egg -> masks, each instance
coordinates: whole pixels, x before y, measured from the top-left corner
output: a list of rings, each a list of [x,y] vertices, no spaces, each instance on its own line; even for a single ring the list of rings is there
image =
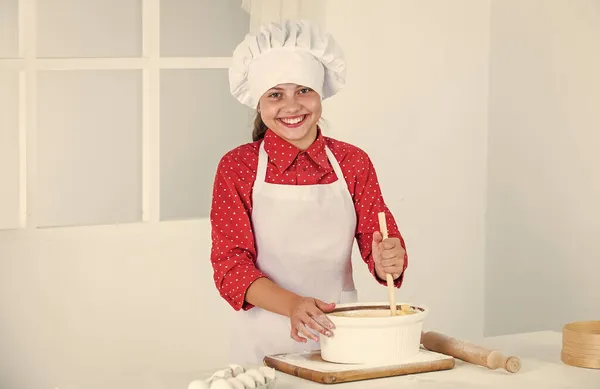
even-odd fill
[[[202,380],[194,380],[188,385],[188,389],[209,389],[210,387],[208,383],[206,381]]]
[[[210,389],[233,389],[233,388],[227,380],[223,379],[217,379],[213,381],[212,381],[210,385]]]
[[[233,372],[232,369],[223,369],[216,371],[210,378],[210,380],[220,378],[220,379],[224,379],[229,378],[233,376]]]
[[[242,381],[246,388],[254,389],[257,387],[256,382],[252,376],[251,376],[246,373],[242,373],[236,376],[240,381]]]
[[[268,381],[272,380],[271,381],[275,379],[275,369],[265,366],[261,366],[258,370],[262,373],[267,380]]]
[[[232,370],[232,374],[234,377],[238,375],[239,374],[244,373],[244,369],[242,366],[235,364],[229,364],[230,369]]]
[[[256,369],[250,369],[246,371],[246,374],[250,375],[257,383],[257,384],[261,385],[265,384],[266,381],[264,375]]]
[[[243,382],[236,377],[232,377],[227,379],[228,382],[233,389],[245,389],[245,386]]]

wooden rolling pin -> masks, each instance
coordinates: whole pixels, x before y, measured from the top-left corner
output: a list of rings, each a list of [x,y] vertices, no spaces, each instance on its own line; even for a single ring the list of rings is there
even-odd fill
[[[421,332],[421,342],[424,348],[431,351],[446,355],[452,356],[463,361],[479,365],[493,370],[502,368],[511,373],[515,373],[519,371],[521,366],[520,358],[513,356],[508,357],[496,350],[491,350],[480,346],[456,339],[434,331]]]

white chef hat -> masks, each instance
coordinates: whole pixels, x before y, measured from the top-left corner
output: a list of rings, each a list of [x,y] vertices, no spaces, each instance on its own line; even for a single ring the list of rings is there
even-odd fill
[[[260,27],[256,34],[248,34],[234,51],[232,64],[229,70],[230,91],[236,99],[252,108],[256,108],[260,97],[269,89],[281,83],[293,83],[311,88],[317,92],[323,100],[336,94],[345,84],[346,72],[346,65],[341,49],[330,35],[321,32],[317,26],[305,20],[286,20],[279,23],[273,23]]]

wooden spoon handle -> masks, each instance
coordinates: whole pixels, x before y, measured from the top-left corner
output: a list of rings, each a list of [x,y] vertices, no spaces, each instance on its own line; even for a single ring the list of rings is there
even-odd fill
[[[392,276],[390,273],[386,274],[386,278],[388,290],[388,297],[390,305],[391,315],[394,316],[396,315],[396,306],[394,288],[394,284]],[[385,212],[379,212],[378,214],[380,229],[384,240],[388,238],[388,234],[386,220]]]

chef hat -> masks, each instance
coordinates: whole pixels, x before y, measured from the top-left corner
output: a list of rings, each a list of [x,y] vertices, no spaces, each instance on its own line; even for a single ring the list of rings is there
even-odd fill
[[[316,26],[305,20],[287,20],[280,23],[273,23],[260,27],[256,34],[248,34],[234,51],[232,64],[229,70],[230,91],[236,99],[252,108],[256,108],[260,97],[269,89],[281,83],[293,83],[311,88],[317,92],[322,99],[330,98],[344,86],[346,74],[346,66],[341,49],[330,35],[322,33]]]

